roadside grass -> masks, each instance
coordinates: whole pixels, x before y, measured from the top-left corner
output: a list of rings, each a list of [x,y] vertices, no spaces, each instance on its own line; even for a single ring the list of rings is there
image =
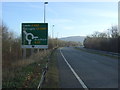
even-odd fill
[[[44,85],[43,83],[43,88],[59,88],[59,75],[57,63],[57,52],[58,51],[54,50],[51,55],[50,58],[50,60],[48,66],[48,72],[46,74],[46,79]]]
[[[111,58],[118,59],[119,57],[106,54],[95,51],[86,50],[84,49],[75,47],[75,49],[79,50],[90,53],[97,54],[102,56],[106,56]]]
[[[5,65],[5,63],[2,64],[3,68],[2,77],[3,75],[2,84],[2,88],[37,88],[38,85],[41,77],[42,72],[42,68],[45,67],[46,63],[51,52],[50,50],[45,51],[47,52],[43,51],[42,51],[31,56],[30,58],[22,60],[19,60],[15,62],[13,62],[8,66]]]

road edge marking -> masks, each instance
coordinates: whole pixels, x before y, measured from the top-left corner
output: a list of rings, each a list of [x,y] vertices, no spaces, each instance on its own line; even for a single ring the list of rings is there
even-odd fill
[[[75,76],[79,82],[85,90],[89,90],[87,86],[86,86],[82,80],[77,74],[72,67],[68,62],[64,56],[60,48],[60,52],[64,60],[71,70],[72,72]]]

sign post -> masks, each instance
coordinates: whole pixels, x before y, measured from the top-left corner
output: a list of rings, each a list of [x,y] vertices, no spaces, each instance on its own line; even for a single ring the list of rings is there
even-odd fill
[[[32,48],[31,49],[33,48],[38,49],[47,49],[48,47],[48,23],[22,23],[22,48],[26,48],[24,49],[28,48]]]
[[[23,51],[23,59],[26,59],[26,48],[24,48]]]

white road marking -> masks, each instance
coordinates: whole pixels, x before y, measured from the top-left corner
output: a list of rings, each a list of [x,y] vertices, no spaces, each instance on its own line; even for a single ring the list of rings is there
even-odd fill
[[[85,90],[89,90],[88,89],[87,87],[81,79],[74,70],[68,62],[61,51],[61,50],[60,48],[60,52],[65,61],[75,76],[79,82]]]

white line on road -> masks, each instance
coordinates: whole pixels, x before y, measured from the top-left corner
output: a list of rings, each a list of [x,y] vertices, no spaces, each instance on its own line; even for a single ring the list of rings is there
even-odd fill
[[[79,82],[85,90],[89,90],[88,89],[87,87],[81,79],[74,70],[68,62],[61,51],[61,50],[60,48],[60,52],[65,61],[75,76]]]

